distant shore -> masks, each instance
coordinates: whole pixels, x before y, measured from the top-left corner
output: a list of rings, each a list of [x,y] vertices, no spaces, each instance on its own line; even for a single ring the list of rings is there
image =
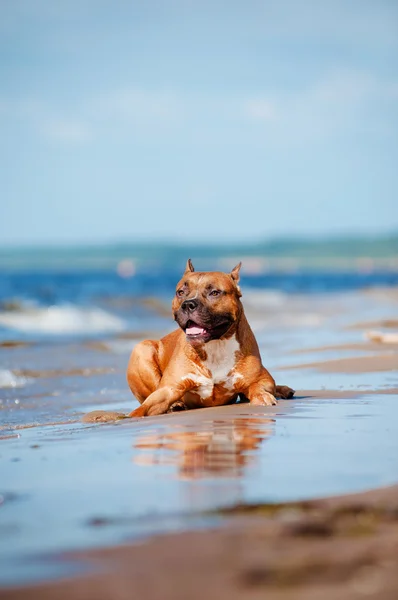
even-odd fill
[[[389,234],[377,235],[305,236],[296,238],[280,236],[264,240],[223,240],[216,243],[212,240],[202,242],[163,240],[149,241],[137,240],[126,242],[103,241],[96,243],[38,245],[0,246],[0,267],[7,270],[55,270],[59,271],[97,269],[102,270],[118,270],[122,277],[132,275],[137,267],[149,268],[154,267],[170,268],[170,265],[183,266],[188,257],[192,258],[199,269],[232,267],[241,259],[244,264],[244,272],[254,274],[270,272],[288,273],[297,269],[304,269],[324,271],[354,271],[365,273],[384,270],[394,273],[398,272],[398,232]]]

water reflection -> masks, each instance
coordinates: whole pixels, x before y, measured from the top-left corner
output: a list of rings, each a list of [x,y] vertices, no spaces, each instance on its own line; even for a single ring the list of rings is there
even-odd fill
[[[178,477],[185,479],[198,479],[218,477],[238,478],[242,476],[245,467],[255,461],[257,448],[272,434],[274,419],[259,417],[243,417],[231,419],[220,419],[198,423],[193,426],[184,427],[180,425],[171,432],[163,428],[149,434],[140,436],[133,445],[135,451],[133,460],[137,464],[148,466],[161,465],[176,465],[178,469]]]

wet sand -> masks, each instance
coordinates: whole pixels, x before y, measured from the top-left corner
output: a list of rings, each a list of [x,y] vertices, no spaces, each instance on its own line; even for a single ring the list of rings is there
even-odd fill
[[[390,488],[349,496],[314,501],[272,505],[238,506],[224,512],[225,520],[218,529],[157,537],[135,544],[94,551],[65,554],[58,559],[82,565],[89,571],[85,575],[26,588],[3,590],[0,597],[5,600],[43,599],[122,600],[129,598],[160,600],[216,598],[233,600],[246,598],[297,599],[320,598],[354,600],[363,598],[396,599],[398,594],[398,485]]]
[[[394,351],[390,353],[383,353],[376,355],[353,357],[323,361],[295,364],[284,367],[280,367],[281,371],[285,370],[304,369],[315,369],[323,373],[343,373],[347,374],[354,373],[360,373],[394,371],[398,369],[398,352]]]
[[[0,455],[2,475],[0,494],[0,598],[86,599],[227,598],[396,598],[398,593],[398,486],[382,487],[398,483],[398,345],[366,339],[369,326],[395,334],[397,295],[381,291],[348,298],[292,298],[286,306],[277,306],[271,319],[264,318],[260,295],[248,296],[247,307],[265,362],[279,383],[290,385],[297,390],[294,400],[280,401],[277,407],[254,407],[244,404],[136,420],[120,418],[134,406],[123,379],[130,346],[128,338],[139,339],[134,333],[78,343],[23,345],[5,342],[0,350],[7,359],[8,378],[16,385],[2,390]]]

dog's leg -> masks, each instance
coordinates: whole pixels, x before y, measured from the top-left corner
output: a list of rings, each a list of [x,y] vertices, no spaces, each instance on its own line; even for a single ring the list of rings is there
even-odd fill
[[[152,394],[159,387],[162,375],[160,370],[158,358],[158,341],[146,340],[137,344],[132,353],[129,362],[127,372],[127,381],[132,392],[139,402],[142,404],[148,396]]]
[[[248,399],[251,404],[258,405],[273,405],[277,404],[277,402],[274,395],[275,391],[275,384],[273,379],[268,372],[264,369],[265,372],[257,381],[250,385],[247,391],[245,391],[245,395]]]
[[[153,416],[167,413],[170,408],[177,403],[184,403],[184,395],[197,387],[197,382],[187,377],[184,377],[177,381],[173,373],[171,375],[167,373],[163,376],[160,387],[147,397],[140,407],[131,412],[127,417],[136,417]]]
[[[161,387],[148,396],[144,402],[136,409],[129,414],[128,417],[138,417],[153,416],[167,413],[171,406],[177,402],[181,401],[182,397],[186,393],[187,389],[181,389],[181,386],[174,388],[170,386],[164,386],[166,387]]]
[[[276,398],[289,399],[293,397],[295,393],[295,390],[287,386],[281,385],[276,385],[275,392],[275,396]]]

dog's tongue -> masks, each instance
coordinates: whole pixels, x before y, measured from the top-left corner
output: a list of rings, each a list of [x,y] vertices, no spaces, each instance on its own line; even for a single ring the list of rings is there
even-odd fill
[[[186,334],[189,335],[201,335],[205,334],[205,329],[197,326],[191,326],[186,329]]]

